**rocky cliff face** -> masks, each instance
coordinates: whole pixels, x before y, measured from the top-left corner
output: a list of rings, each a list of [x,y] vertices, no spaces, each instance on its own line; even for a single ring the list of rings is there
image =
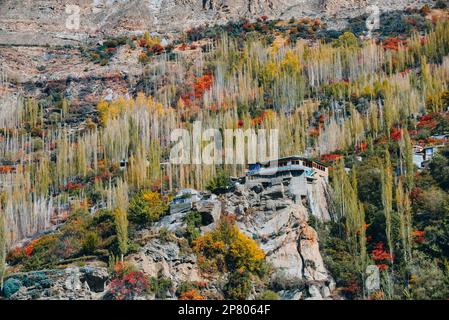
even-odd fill
[[[296,297],[326,298],[334,288],[334,282],[325,267],[319,251],[319,244],[316,232],[307,222],[309,215],[313,214],[307,203],[295,203],[283,184],[268,188],[254,187],[249,190],[241,186],[233,193],[227,195],[224,201],[225,210],[236,214],[239,228],[248,235],[259,241],[266,254],[268,259],[274,267],[273,284],[281,289],[281,296],[285,298]],[[315,199],[328,207],[324,188],[323,193],[315,194]]]
[[[221,23],[240,17],[254,18],[265,15],[271,18],[277,18],[288,19],[292,17],[320,17],[329,24],[336,27],[344,25],[344,20],[352,16],[363,14],[369,5],[378,5],[381,11],[395,10],[409,6],[420,6],[433,1],[427,0],[378,0],[374,1],[360,0],[177,0],[83,0],[79,1],[55,0],[40,1],[30,0],[1,0],[0,5],[0,44],[31,45],[60,44],[75,44],[86,40],[90,37],[108,34],[116,34],[147,30],[163,32],[179,31],[188,28],[205,24]],[[79,7],[69,7],[75,5]]]
[[[271,285],[280,295],[284,299],[317,299],[330,298],[335,287],[335,283],[325,267],[319,249],[319,241],[316,231],[307,224],[308,216],[313,213],[302,203],[295,203],[283,186],[265,188],[261,186],[250,189],[240,185],[235,191],[222,195],[219,200],[213,200],[197,203],[196,208],[202,215],[204,224],[202,228],[203,232],[213,229],[223,214],[235,214],[240,230],[257,241],[266,253],[267,259],[273,267],[274,271],[271,278]],[[220,283],[224,281],[219,276],[211,278],[202,274],[197,265],[195,255],[185,252],[176,241],[164,243],[159,239],[155,237],[148,241],[139,253],[132,255],[131,260],[149,275],[154,276],[162,275],[171,279],[177,286],[184,281],[197,281],[209,283],[209,289],[214,295],[221,296]],[[163,218],[154,228],[154,233],[163,228],[176,233],[183,225],[183,218],[186,213],[177,213]],[[324,192],[321,196],[323,203],[327,203]],[[258,293],[254,290],[253,297]],[[173,296],[168,292],[168,297]]]
[[[201,214],[203,223],[202,232],[212,230],[223,214],[234,214],[240,230],[257,241],[266,254],[266,258],[273,270],[270,281],[270,286],[283,299],[334,299],[335,282],[325,267],[319,249],[319,240],[316,232],[308,223],[308,217],[312,214],[307,203],[295,203],[293,199],[282,185],[270,187],[255,186],[250,189],[238,184],[234,191],[221,195],[218,199],[198,202],[193,208]],[[186,240],[178,233],[185,226],[183,217],[187,214],[182,212],[165,216],[149,230],[142,231],[137,237],[142,245],[138,251],[128,256],[127,260],[150,277],[169,277],[173,284],[172,290],[166,292],[166,299],[176,299],[176,290],[184,282],[206,283],[203,293],[209,299],[223,298],[223,286],[226,282],[226,275],[203,273],[198,266],[196,255],[190,250]],[[107,299],[109,274],[105,268],[97,267],[71,267],[63,270],[52,270],[12,275],[7,281],[8,286],[17,287],[10,299]],[[255,285],[249,298],[254,298],[262,292]],[[169,231],[171,235],[168,239],[161,237],[161,230]],[[152,294],[138,298],[147,299],[154,299]],[[323,197],[322,202],[327,203],[325,193],[316,196]]]

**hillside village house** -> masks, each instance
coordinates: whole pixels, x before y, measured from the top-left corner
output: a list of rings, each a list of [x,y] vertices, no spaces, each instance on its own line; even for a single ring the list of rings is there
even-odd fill
[[[258,162],[249,165],[246,175],[246,185],[250,187],[256,184],[261,184],[265,186],[283,185],[288,186],[290,193],[294,195],[298,200],[307,198],[309,186],[315,184],[318,179],[323,179],[328,183],[328,166],[321,162],[312,160],[299,156],[290,156],[273,160],[262,163]]]
[[[413,148],[413,161],[415,165],[419,168],[421,168],[426,167],[426,166],[437,152],[440,148],[444,147],[447,143],[447,135],[443,135],[444,139],[440,139],[440,144],[424,146],[415,145]]]

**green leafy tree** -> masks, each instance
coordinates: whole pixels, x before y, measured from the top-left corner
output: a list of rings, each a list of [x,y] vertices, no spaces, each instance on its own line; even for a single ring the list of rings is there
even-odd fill
[[[359,44],[357,37],[351,32],[345,32],[334,42],[334,46],[337,47],[353,48],[358,46]]]
[[[433,177],[444,190],[449,191],[449,146],[447,146],[440,150],[439,153],[434,156],[429,166],[431,174]]]

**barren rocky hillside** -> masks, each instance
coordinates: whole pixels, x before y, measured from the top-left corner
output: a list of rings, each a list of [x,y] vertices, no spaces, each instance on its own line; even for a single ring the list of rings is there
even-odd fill
[[[408,6],[421,6],[426,3],[433,3],[428,0],[402,0],[398,1],[386,0],[367,1],[363,0],[243,0],[80,0],[76,1],[58,0],[47,1],[17,0],[1,0],[0,5],[0,44],[29,45],[62,44],[72,44],[86,40],[90,37],[108,34],[116,34],[147,30],[163,32],[176,31],[208,23],[222,23],[240,17],[253,18],[264,15],[270,18],[277,18],[288,19],[292,17],[319,17],[332,26],[337,27],[343,26],[347,18],[359,15],[364,13],[368,5],[378,5],[381,11],[401,9]],[[73,27],[72,19],[77,12],[72,6],[79,6],[79,27]]]

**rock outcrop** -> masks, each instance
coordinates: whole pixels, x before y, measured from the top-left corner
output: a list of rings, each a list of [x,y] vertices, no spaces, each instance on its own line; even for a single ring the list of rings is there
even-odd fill
[[[106,292],[109,275],[106,268],[94,267],[87,266],[85,267],[74,267],[58,270],[45,270],[26,273],[15,274],[8,276],[4,284],[4,293],[7,298],[13,300],[88,300],[96,300],[101,299]]]
[[[262,248],[266,253],[268,261],[273,265],[275,271],[272,280],[272,285],[282,290],[283,298],[295,297],[294,292],[303,287],[303,298],[326,298],[335,287],[335,283],[325,267],[320,253],[317,232],[307,223],[310,212],[302,203],[295,203],[282,185],[263,189],[249,190],[242,186],[238,186],[235,192],[231,194],[227,194],[223,202],[226,211],[236,214],[239,228],[248,235],[260,242]],[[326,199],[315,198],[326,203]]]
[[[241,231],[257,241],[266,253],[267,259],[274,269],[271,280],[271,287],[278,291],[283,299],[320,299],[329,298],[335,287],[335,282],[325,267],[319,249],[319,241],[316,231],[307,223],[310,210],[301,203],[295,203],[291,196],[285,191],[282,185],[266,188],[262,187],[251,190],[242,185],[237,185],[235,191],[222,195],[219,200],[199,201],[195,208],[203,217],[202,233],[213,229],[223,214],[235,214],[238,226]],[[207,282],[211,288],[216,294],[220,294],[219,277],[211,279],[209,275],[203,275],[196,262],[196,256],[183,250],[178,241],[163,241],[157,237],[152,237],[137,254],[131,255],[131,261],[147,274],[154,277],[163,276],[171,279],[175,288],[184,282]],[[162,228],[175,233],[185,227],[183,218],[188,213],[184,212],[166,216],[154,226],[152,231],[156,234]],[[167,293],[168,298],[173,297],[173,293]],[[325,202],[326,198],[319,200]]]

